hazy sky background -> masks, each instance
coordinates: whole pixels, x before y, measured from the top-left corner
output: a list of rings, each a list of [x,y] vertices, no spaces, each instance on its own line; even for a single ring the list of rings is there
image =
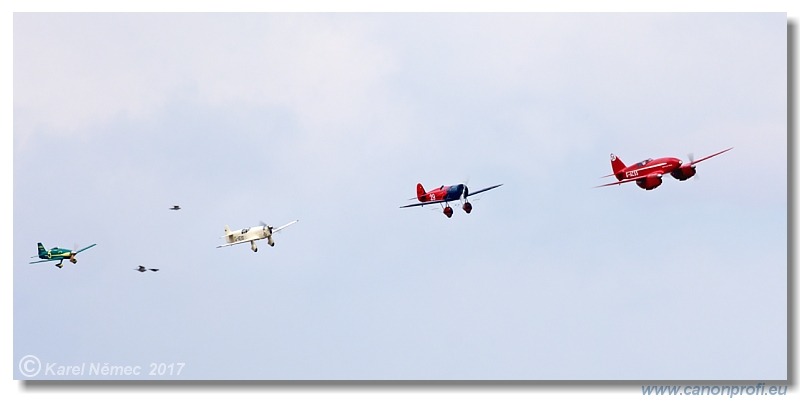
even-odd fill
[[[786,14],[101,14],[14,14],[14,362],[31,353],[46,362],[68,365],[94,362],[121,365],[186,362],[181,379],[781,380],[787,377],[787,239]],[[705,155],[733,146],[735,150],[697,165],[699,180],[680,182],[669,177],[653,192],[633,185],[594,189],[610,171],[609,152],[630,164],[649,157]],[[504,182],[504,186],[480,196],[470,216],[457,209],[452,219],[426,208],[402,209],[419,181],[427,187],[468,181],[472,189]],[[276,246],[215,248],[226,224],[236,229],[266,222],[278,226],[296,218],[301,222],[275,236]],[[29,265],[37,243],[70,248],[99,243],[60,270],[51,263]],[[162,270],[143,274],[133,271],[138,264]]]

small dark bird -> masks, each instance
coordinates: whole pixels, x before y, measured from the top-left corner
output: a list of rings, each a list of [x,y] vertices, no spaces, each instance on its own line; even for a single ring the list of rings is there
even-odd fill
[[[139,265],[138,268],[134,269],[140,272],[146,272],[147,270],[155,272],[159,271],[159,269],[149,269],[143,266]]]
[[[176,211],[181,209],[182,208],[178,205],[174,205],[174,206],[168,209],[173,210],[175,210]]]

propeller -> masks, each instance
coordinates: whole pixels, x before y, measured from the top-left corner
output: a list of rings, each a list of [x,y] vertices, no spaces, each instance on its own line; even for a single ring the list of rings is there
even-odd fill
[[[264,222],[263,221],[259,221],[260,225],[263,227],[264,227],[265,232],[267,229],[271,234],[271,232],[274,228],[271,226],[270,226]]]
[[[694,154],[693,152],[689,152],[687,156],[689,160],[690,166],[693,166],[694,164]],[[699,180],[699,177],[696,169],[694,169],[695,173],[693,177],[694,177],[695,180]]]

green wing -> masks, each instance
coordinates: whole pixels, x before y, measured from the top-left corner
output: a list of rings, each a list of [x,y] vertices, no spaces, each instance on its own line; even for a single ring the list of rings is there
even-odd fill
[[[77,254],[90,248],[96,246],[96,244],[92,244],[92,245],[86,247],[74,252],[74,254]]]
[[[53,262],[59,260],[58,258],[54,259],[48,259],[31,262],[29,264],[43,263],[46,262]]]

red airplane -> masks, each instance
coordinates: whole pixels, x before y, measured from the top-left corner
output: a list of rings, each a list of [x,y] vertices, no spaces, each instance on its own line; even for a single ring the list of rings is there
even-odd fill
[[[433,190],[426,192],[419,182],[416,188],[417,194],[417,198],[420,202],[402,206],[400,208],[429,205],[431,204],[446,203],[443,212],[449,219],[453,213],[453,209],[449,206],[449,202],[454,201],[463,201],[462,209],[469,214],[472,210],[472,204],[468,201],[467,197],[496,188],[503,184],[495,185],[470,193],[468,187],[464,184],[460,184],[448,186],[441,186]]]
[[[619,182],[609,183],[595,187],[601,187],[621,184],[633,181],[641,188],[647,190],[651,190],[657,188],[662,182],[662,176],[668,173],[681,182],[690,178],[696,174],[696,169],[695,164],[733,149],[732,147],[694,161],[691,153],[689,156],[689,163],[684,164],[680,159],[672,157],[667,157],[655,159],[650,158],[635,164],[627,166],[614,154],[610,154],[612,169],[614,173],[603,177],[615,176]]]

